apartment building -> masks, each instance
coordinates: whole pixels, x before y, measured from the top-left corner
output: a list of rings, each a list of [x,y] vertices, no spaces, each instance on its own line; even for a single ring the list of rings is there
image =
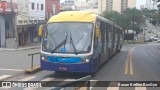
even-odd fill
[[[126,10],[126,8],[132,8],[136,7],[136,0],[98,0],[98,13],[100,14],[104,11],[115,11],[120,12],[124,10]]]

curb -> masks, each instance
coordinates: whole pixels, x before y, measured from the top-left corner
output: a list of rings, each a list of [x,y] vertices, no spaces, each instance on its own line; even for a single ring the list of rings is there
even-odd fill
[[[41,48],[41,46],[35,46],[37,47],[32,47],[24,48],[12,49],[0,48],[0,51],[18,51],[23,50],[36,49]]]
[[[34,67],[32,68],[34,69],[28,68],[30,69],[26,69],[24,73],[27,74],[33,74],[38,72],[42,70],[41,69],[40,66],[36,66]]]

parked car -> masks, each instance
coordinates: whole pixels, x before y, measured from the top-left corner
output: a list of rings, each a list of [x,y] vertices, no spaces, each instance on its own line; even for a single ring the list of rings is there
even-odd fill
[[[156,37],[153,38],[154,41],[158,41],[158,38]]]
[[[152,42],[152,41],[151,37],[148,41],[148,42]]]
[[[150,39],[154,40],[154,38],[155,37],[151,36]]]
[[[153,37],[158,37],[158,36],[154,34]]]

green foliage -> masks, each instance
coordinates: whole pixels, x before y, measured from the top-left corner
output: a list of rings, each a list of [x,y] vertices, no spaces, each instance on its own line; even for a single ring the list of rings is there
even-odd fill
[[[108,19],[114,22],[120,26],[124,29],[129,29],[136,30],[138,32],[140,29],[141,22],[142,24],[144,21],[143,15],[141,11],[136,9],[137,8],[129,9],[131,8],[127,8],[126,10],[121,13],[119,13],[115,11],[107,12],[108,11],[104,11],[102,14],[103,18],[104,16],[107,20]]]

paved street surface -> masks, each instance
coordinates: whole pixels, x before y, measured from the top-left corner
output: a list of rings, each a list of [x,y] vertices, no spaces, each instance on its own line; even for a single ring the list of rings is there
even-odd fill
[[[136,44],[124,45],[121,51],[121,52],[116,55],[108,62],[102,66],[99,70],[91,79],[91,80],[96,81],[160,81],[160,69],[159,71],[160,65],[160,49],[157,49],[160,45],[156,43],[151,43],[147,44]],[[32,75],[28,74],[18,75],[15,77],[9,79],[6,81],[49,81],[56,80],[54,81],[61,80],[63,81],[77,79],[81,77],[86,76],[86,74],[77,74],[71,73],[73,74],[67,73],[57,73],[49,71],[41,71]],[[30,66],[29,64],[23,65],[25,64],[22,65],[23,62],[28,63],[30,62],[30,57],[24,55],[24,57],[18,58],[20,59],[16,61],[15,59],[23,55],[22,51],[12,51],[17,53],[6,52],[8,55],[7,60],[3,61],[2,59],[1,68],[7,69],[23,70],[24,68],[28,68]],[[128,88],[120,87],[107,87],[109,86],[96,88],[93,86],[97,84],[92,84],[94,85],[90,88],[93,90],[141,90],[159,90],[160,88],[142,87],[143,88],[137,87],[132,87]],[[8,74],[12,76],[11,72],[14,72],[13,70],[10,72],[7,72],[7,70],[1,70],[1,74],[0,78],[4,78],[2,77],[4,74],[8,75]],[[10,62],[13,60],[8,60],[9,57],[13,56],[16,55],[18,56],[13,58],[14,62],[8,64],[10,64],[9,66],[5,63]],[[37,49],[35,50],[31,50],[23,51],[25,53],[35,52],[39,50]],[[6,55],[3,55],[5,52],[0,52],[0,57],[4,57]],[[20,89],[28,90],[33,89],[33,88],[22,88]],[[7,88],[6,89],[15,90],[18,88]],[[43,88],[34,88],[38,90]],[[18,72],[19,71],[15,71],[16,72]],[[6,88],[1,88],[4,89]]]
[[[17,50],[13,51],[6,51],[8,50],[4,51],[0,51],[0,75],[6,75],[4,74],[8,75],[12,75],[15,74],[19,72],[22,72],[26,69],[31,67],[31,56],[27,56],[29,55],[27,54],[40,52],[40,49],[31,49],[27,50],[21,50],[15,51]],[[35,57],[34,55],[34,66],[36,65],[40,65],[39,64],[40,55],[36,55]],[[0,79],[1,81],[1,77]]]

